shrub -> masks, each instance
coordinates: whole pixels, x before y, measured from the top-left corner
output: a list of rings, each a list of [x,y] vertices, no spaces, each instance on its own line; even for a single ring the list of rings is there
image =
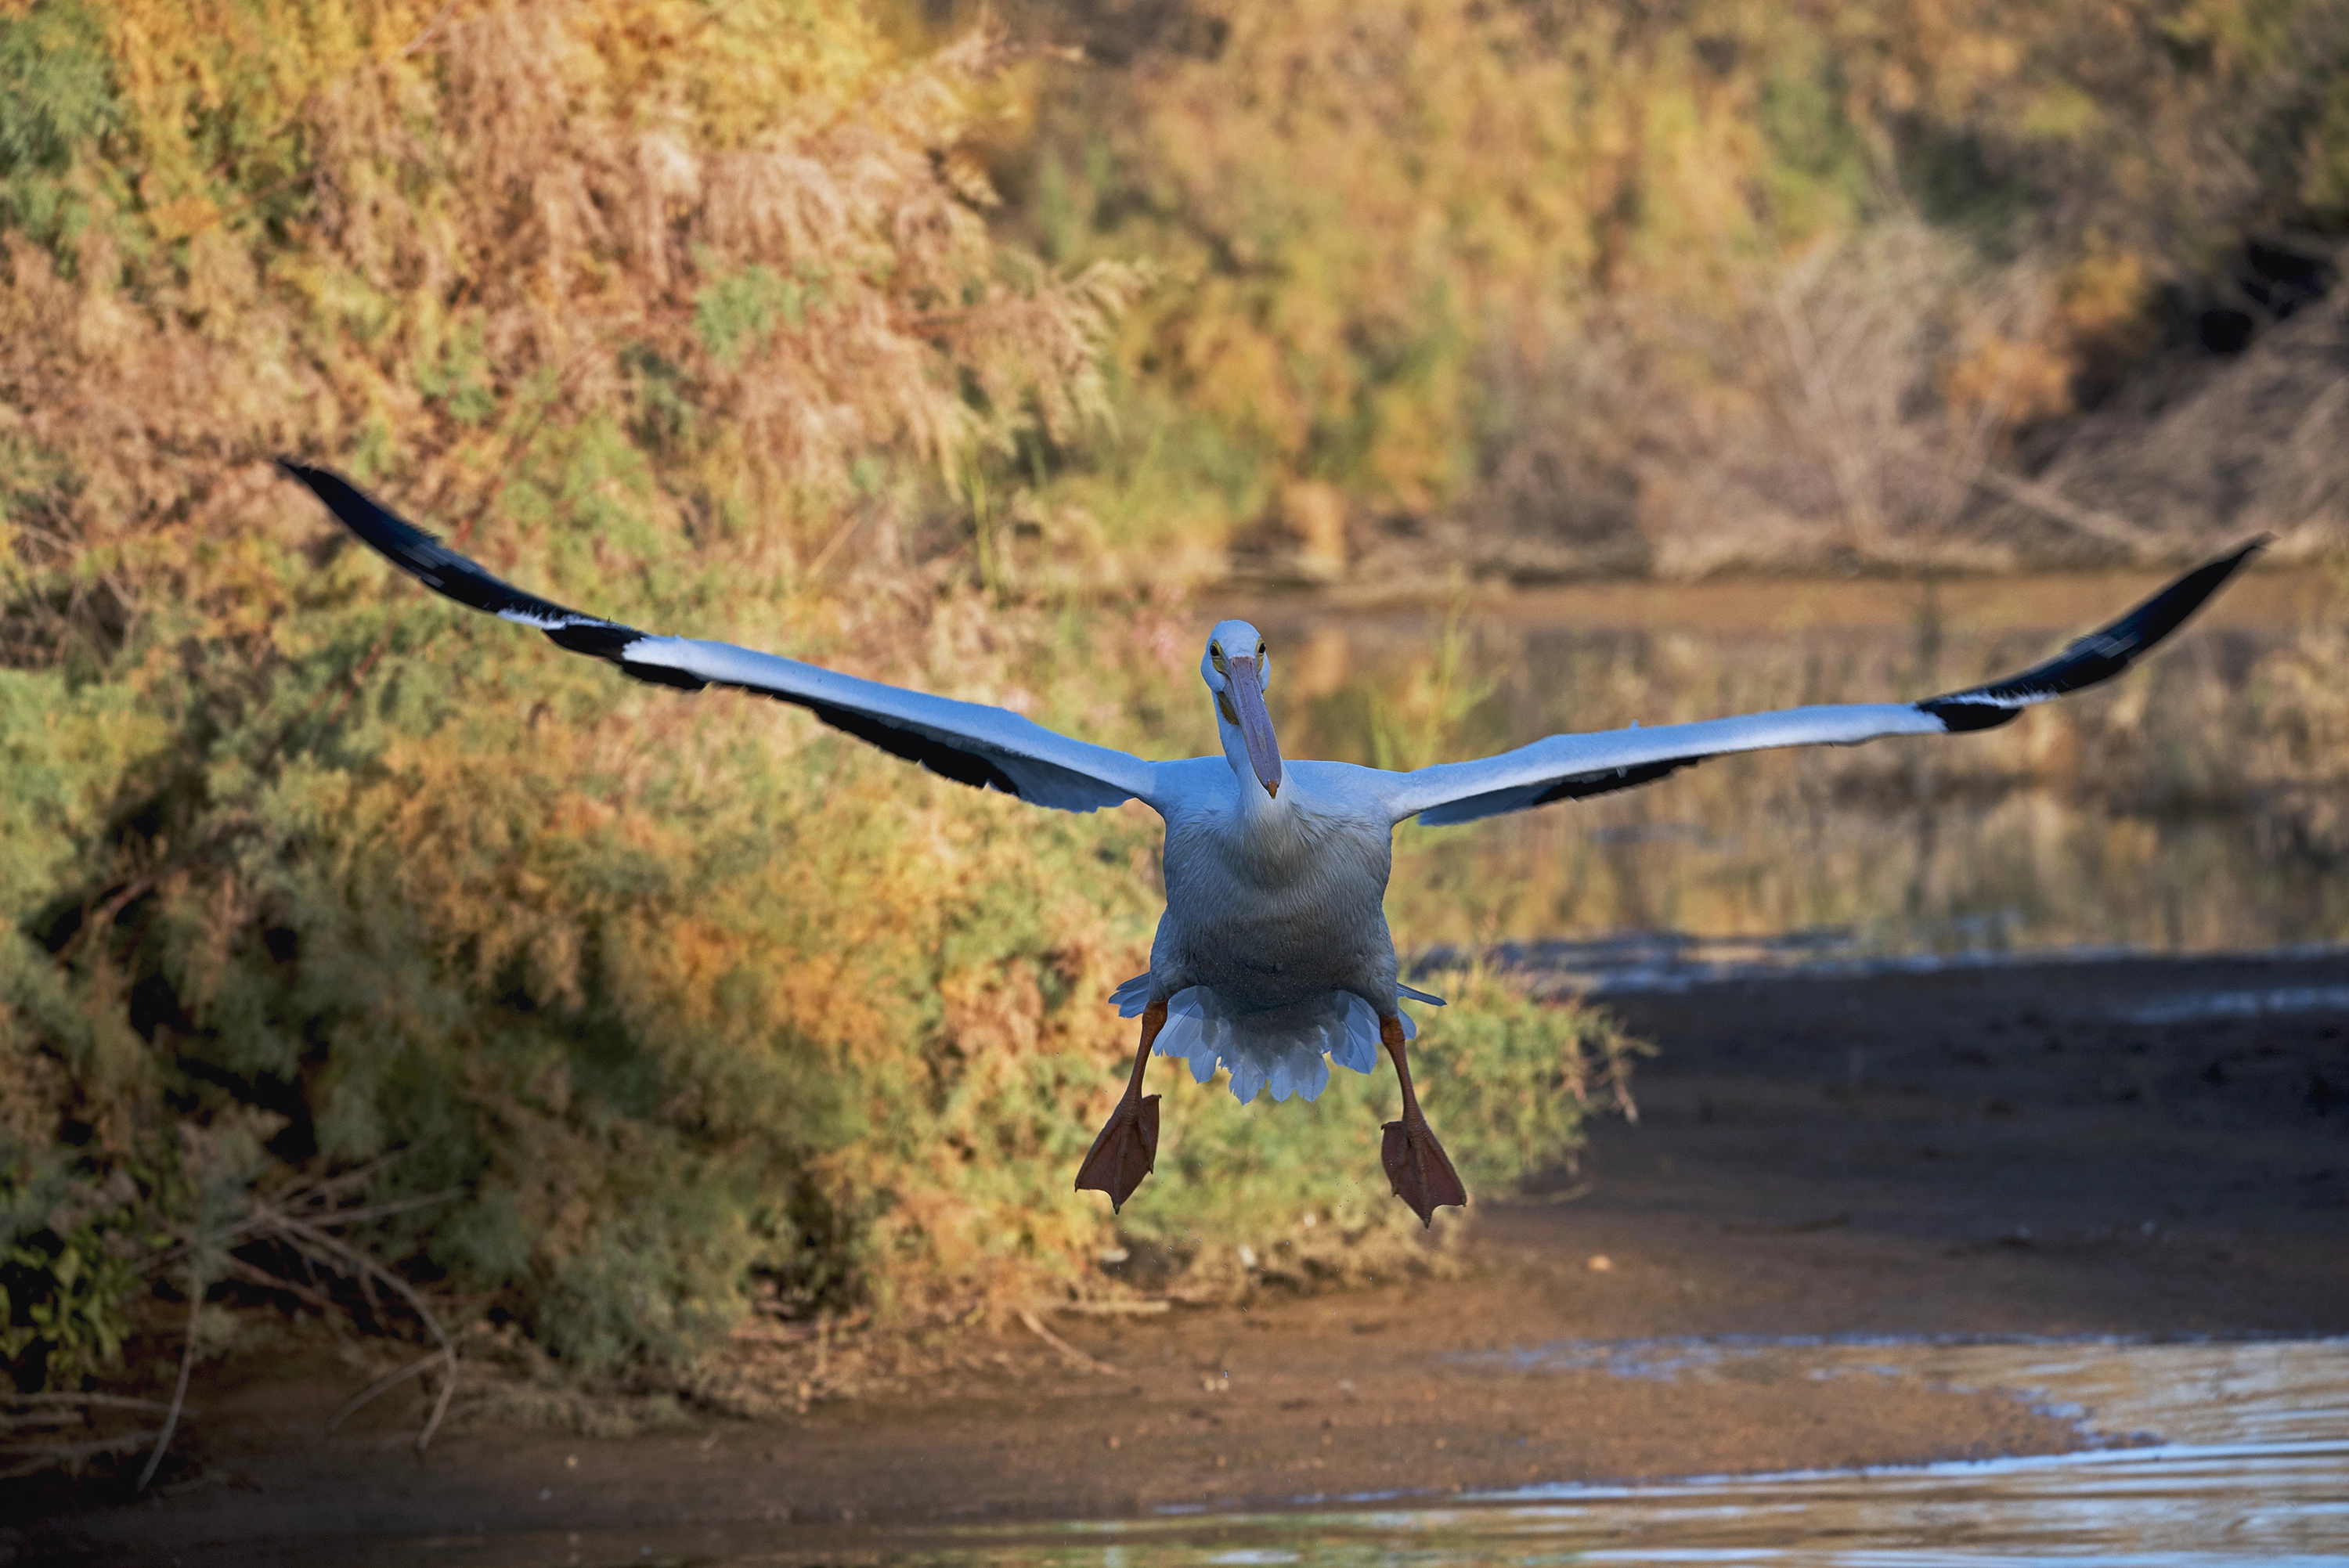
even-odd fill
[[[1069,1177],[1114,1091],[1131,1037],[1102,1000],[1147,949],[1153,825],[1140,810],[1065,819],[943,785],[767,703],[647,690],[395,580],[269,467],[287,449],[337,461],[502,572],[605,614],[744,641],[984,701],[1161,753],[1201,745],[1191,637],[1146,595],[1096,616],[1087,596],[1035,591],[1019,563],[1082,522],[1036,498],[1105,406],[1104,342],[1137,274],[1115,260],[1056,271],[992,235],[967,128],[1009,57],[992,35],[909,56],[864,11],[785,0],[444,7],[419,0],[182,5],[0,7],[0,1152],[9,1357],[21,1380],[67,1384],[103,1370],[164,1252],[196,1280],[272,1259],[230,1229],[273,1195],[368,1183],[372,1256],[521,1326],[581,1375],[687,1358],[768,1288],[802,1310],[864,1300],[883,1313],[1091,1286],[1112,1222]],[[1299,1213],[1375,1178],[1375,1083],[1278,1124],[1185,1094],[1172,1132],[1195,1163],[1163,1183],[1233,1238],[1269,1251]],[[1547,1014],[1475,1032],[1462,1036],[1526,1094],[1571,1076]],[[1450,1129],[1468,1169],[1506,1173],[1572,1133],[1562,1102],[1550,1119]],[[1332,1231],[1397,1233],[1384,1199]]]

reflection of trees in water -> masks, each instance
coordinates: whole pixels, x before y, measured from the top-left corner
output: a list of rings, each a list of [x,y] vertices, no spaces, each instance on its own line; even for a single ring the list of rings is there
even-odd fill
[[[2349,938],[2349,894],[2336,872],[2349,847],[2334,801],[2349,760],[2349,636],[2307,617],[2196,629],[2112,689],[2043,708],[2001,735],[1714,759],[1656,786],[1571,807],[1454,830],[1406,829],[1400,841],[1392,909],[1408,941],[1423,943],[1679,930],[1723,936],[1846,928],[1866,947],[1897,952],[2124,944],[2167,948],[2226,948]],[[1299,648],[1283,739],[1298,752],[1373,760],[1400,726],[1433,758],[1475,755],[1556,731],[1667,722],[1805,703],[1878,700],[1935,690],[2041,654],[2071,628],[1998,625],[1985,613],[1952,614],[1953,594],[1912,584],[1758,584],[1733,594],[1712,589],[1703,624],[1610,624],[1605,590],[1586,594],[1585,628],[1492,616],[1461,618],[1447,665],[1441,616],[1261,615],[1278,643]],[[2129,589],[2067,588],[2083,624]],[[1907,600],[1907,619],[1883,613],[1887,597]],[[1967,603],[2002,596],[1971,583]]]

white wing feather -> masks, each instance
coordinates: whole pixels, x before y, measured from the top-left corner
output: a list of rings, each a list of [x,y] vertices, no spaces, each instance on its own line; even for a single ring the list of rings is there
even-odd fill
[[[1581,798],[1641,784],[1708,756],[1785,747],[1853,744],[1887,735],[1947,733],[1945,723],[1911,704],[1817,707],[1656,727],[1555,736],[1485,759],[1433,766],[1396,777],[1389,795],[1391,815],[1398,822],[1415,815],[1429,825],[1462,823],[1567,799]]]
[[[817,709],[855,715],[987,761],[1007,777],[1023,801],[1083,813],[1134,799],[1154,801],[1156,765],[1128,753],[1068,738],[1005,708],[947,698],[860,678],[733,645],[674,637],[647,637],[626,647],[625,663],[678,671],[706,683],[744,688]]]

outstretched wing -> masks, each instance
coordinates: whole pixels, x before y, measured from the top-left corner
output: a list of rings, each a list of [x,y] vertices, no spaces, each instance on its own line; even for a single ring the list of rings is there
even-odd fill
[[[804,707],[826,724],[961,783],[1004,792],[1040,805],[1082,813],[1153,795],[1156,765],[1123,752],[1068,738],[1009,710],[915,692],[726,644],[651,634],[557,605],[512,586],[409,524],[336,473],[281,459],[283,471],[305,483],[352,532],[399,568],[450,599],[540,631],[564,649],[605,658],[640,680],[692,690],[714,685],[752,691]]]
[[[2184,575],[2114,623],[2071,644],[2063,653],[2013,677],[1911,704],[1820,706],[1678,725],[1552,737],[1486,759],[1431,767],[1394,777],[1388,798],[1396,822],[1416,816],[1428,824],[1460,823],[1566,799],[1584,799],[1648,783],[1712,756],[1775,748],[1853,744],[1884,736],[1959,733],[1991,728],[2014,719],[2023,708],[2109,679],[2175,630],[2266,542],[2263,536]]]

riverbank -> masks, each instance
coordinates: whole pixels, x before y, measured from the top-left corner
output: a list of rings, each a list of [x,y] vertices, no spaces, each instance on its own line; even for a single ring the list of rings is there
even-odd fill
[[[1405,1497],[1553,1481],[1848,1467],[2057,1450],[2104,1439],[2010,1392],[1917,1379],[1637,1376],[1588,1355],[1529,1373],[1493,1350],[1677,1336],[2224,1336],[2349,1331],[2349,959],[2092,963],[1864,979],[1786,977],[1615,998],[1610,1004],[1663,1051],[1643,1074],[1640,1123],[1602,1126],[1578,1172],[1552,1172],[1541,1199],[1478,1205],[1458,1280],[1426,1277],[1317,1296],[1265,1287],[1243,1305],[1109,1320],[1059,1315],[1046,1324],[1089,1367],[1012,1322],[964,1336],[958,1365],[896,1394],[754,1422],[688,1408],[675,1429],[616,1439],[492,1423],[443,1434],[420,1460],[409,1446],[418,1411],[393,1397],[322,1440],[352,1377],[325,1356],[246,1355],[201,1378],[177,1475],[163,1499],[124,1507],[104,1495],[18,1494],[48,1516],[1,1536],[0,1561],[409,1561],[512,1564],[642,1559],[632,1542],[672,1557],[805,1550],[871,1558],[894,1529],[991,1520],[1102,1517],[1363,1494]]]

